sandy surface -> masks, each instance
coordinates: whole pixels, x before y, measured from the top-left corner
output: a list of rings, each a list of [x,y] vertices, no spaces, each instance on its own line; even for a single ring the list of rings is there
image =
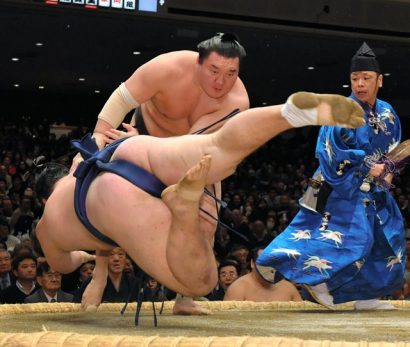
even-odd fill
[[[168,312],[158,316],[158,328],[153,327],[153,315],[149,312],[142,312],[140,319],[140,326],[134,327],[134,312],[127,312],[123,317],[117,312],[78,313],[33,313],[6,315],[0,315],[0,331],[6,333],[24,333],[39,332],[45,330],[54,331],[75,332],[81,334],[135,335],[148,336],[152,335],[163,336],[245,336],[275,336],[292,337],[304,339],[346,341],[385,341],[394,342],[403,341],[410,342],[410,310],[403,309],[394,311],[356,312],[347,310],[336,312],[319,310],[281,311],[248,311],[240,310],[220,311],[208,316],[174,316]]]

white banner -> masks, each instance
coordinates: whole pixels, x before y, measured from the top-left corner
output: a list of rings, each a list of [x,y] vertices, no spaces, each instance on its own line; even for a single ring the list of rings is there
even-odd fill
[[[109,7],[110,5],[110,0],[99,0],[99,4],[98,5],[102,7]]]
[[[97,0],[86,0],[86,5],[90,5],[97,6]]]
[[[59,0],[60,3],[70,3],[73,1],[69,0]]]
[[[116,8],[123,8],[123,0],[112,0],[111,7]]]
[[[135,10],[136,6],[136,0],[124,0],[124,8],[130,10]]]
[[[76,4],[84,4],[85,2],[85,0],[73,0],[73,3]]]

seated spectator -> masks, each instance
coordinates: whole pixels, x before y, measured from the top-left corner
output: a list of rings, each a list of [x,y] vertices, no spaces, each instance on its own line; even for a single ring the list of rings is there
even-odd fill
[[[9,252],[5,249],[0,249],[0,291],[5,289],[13,284],[14,284],[15,280],[14,276],[12,275],[11,268],[11,256]]]
[[[37,290],[32,294],[25,298],[24,302],[27,303],[54,302],[73,302],[73,295],[65,292],[61,290],[61,281],[62,277],[61,273],[52,270],[47,262],[43,262],[38,265],[37,270],[37,281],[41,288]]]
[[[148,276],[144,284],[143,289],[143,297],[142,301],[148,301],[161,302],[167,300],[164,289],[163,288],[160,283],[159,283],[153,278],[149,276]]]
[[[272,241],[269,234],[268,235],[267,229],[264,222],[258,219],[253,222],[250,225],[251,234],[249,236],[249,243],[251,247],[251,249],[258,247],[264,248],[265,247]]]
[[[34,220],[34,212],[32,211],[33,207],[32,199],[28,197],[23,197],[21,200],[20,206],[14,210],[10,220],[10,225],[11,233],[16,236],[26,234],[30,234],[32,229],[32,225]]]
[[[0,178],[5,180],[6,184],[6,190],[9,190],[12,185],[12,179],[10,175],[8,174],[6,166],[5,166],[2,164],[0,164]]]
[[[233,258],[238,260],[240,267],[240,271],[238,275],[240,276],[244,275],[249,272],[249,264],[247,261],[249,250],[245,245],[239,244],[234,244],[231,249],[229,255],[228,253],[228,258]]]
[[[127,275],[124,271],[126,254],[122,248],[116,247],[111,252],[108,262],[108,274],[107,283],[102,296],[102,302],[109,302],[113,303],[126,301],[130,294],[132,295],[130,301],[136,301],[137,295],[137,291],[135,285],[136,280],[134,276]],[[81,302],[81,299],[86,287],[91,280],[89,277],[82,285],[78,293],[76,293],[74,300],[76,302]],[[131,293],[134,288],[135,293]]]
[[[230,235],[225,225],[219,224],[218,224],[215,235],[215,240],[214,247],[215,253],[216,251],[217,260],[220,260],[226,257],[232,246],[232,243]]]
[[[132,260],[127,256],[126,255],[125,263],[124,272],[129,275],[131,276],[135,276],[134,268],[134,264]]]
[[[216,301],[223,300],[226,291],[231,284],[238,279],[240,270],[241,268],[237,260],[227,258],[229,259],[223,260],[220,264],[218,268],[218,284],[216,288],[207,296],[210,301]]]
[[[262,252],[263,248],[255,248],[250,253],[251,272],[239,278],[229,286],[224,296],[224,300],[251,301],[259,302],[280,301],[303,301],[296,287],[290,282],[286,280],[282,280],[275,284],[273,284],[264,280],[255,269],[255,263],[258,255]]]
[[[72,273],[63,275],[62,282],[62,289],[73,294],[75,297],[79,295],[76,293],[78,293],[84,282],[88,281],[92,277],[93,271],[95,267],[95,261],[89,261],[84,263],[77,269]]]
[[[0,176],[0,199],[4,198],[8,194],[7,183],[5,178],[1,178]]]
[[[31,254],[23,254],[13,259],[12,263],[12,267],[13,273],[16,278],[16,282],[12,285],[8,287],[0,292],[0,303],[12,304],[19,303],[24,303],[25,298],[34,293],[37,288],[36,279],[36,272],[37,262],[35,257]]]
[[[16,237],[10,234],[10,229],[9,224],[6,218],[2,216],[0,216],[0,241],[6,243],[8,251],[13,251],[16,245],[20,243],[20,240]]]
[[[34,254],[33,250],[31,246],[25,243],[21,243],[20,241],[14,248],[12,253],[13,257],[13,259],[23,254]],[[39,259],[37,259],[37,262],[39,262]]]
[[[7,195],[6,195],[1,198],[0,199],[0,215],[5,217],[7,221],[9,221],[13,212],[13,205],[11,200],[9,196]]]

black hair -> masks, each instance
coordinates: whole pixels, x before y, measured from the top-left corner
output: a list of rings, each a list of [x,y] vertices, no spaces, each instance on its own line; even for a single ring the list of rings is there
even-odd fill
[[[43,169],[36,181],[35,186],[35,190],[37,198],[41,201],[48,198],[51,194],[55,183],[61,178],[67,175],[69,171],[65,166],[54,162],[50,162],[43,165]]]
[[[23,260],[28,259],[32,259],[35,263],[37,267],[37,259],[33,254],[27,253],[23,253],[25,254],[21,254],[14,258],[12,262],[12,269],[13,271],[17,271],[19,265]]]
[[[6,217],[2,216],[0,216],[0,225],[7,226],[10,233],[10,228],[9,223]]]
[[[202,63],[204,59],[208,57],[211,52],[215,52],[222,56],[230,58],[234,58],[238,57],[240,61],[246,56],[246,52],[244,48],[240,43],[239,39],[236,34],[230,33],[217,33],[216,35],[208,39],[201,42],[197,45],[199,56],[199,63]]]
[[[41,277],[46,273],[50,271],[50,267],[48,263],[48,262],[44,261],[46,262],[42,262],[38,263],[37,270],[37,276],[39,276]]]
[[[256,261],[258,257],[258,253],[259,251],[264,249],[264,247],[256,247],[252,249],[251,249],[248,254],[247,258],[247,262],[250,263],[252,259],[256,264]]]
[[[0,241],[0,252],[4,251],[9,253],[10,254],[10,252],[8,250],[7,244],[3,241]]]

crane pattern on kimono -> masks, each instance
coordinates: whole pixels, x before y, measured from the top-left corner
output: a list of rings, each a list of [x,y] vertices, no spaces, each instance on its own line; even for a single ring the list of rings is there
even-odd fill
[[[393,269],[394,265],[401,264],[403,260],[403,252],[401,247],[395,256],[390,256],[387,258],[386,267],[387,269],[388,267],[390,272]]]
[[[311,267],[315,268],[323,275],[329,276],[327,269],[331,269],[333,268],[329,264],[333,263],[332,262],[328,260],[323,258],[319,258],[318,256],[309,256],[309,257],[304,263],[305,267],[304,265],[303,271]]]
[[[288,239],[298,241],[301,240],[307,240],[311,239],[311,230],[307,229],[303,230],[296,230],[296,232],[292,233],[290,233],[294,236]]]
[[[298,251],[294,249],[282,248],[276,248],[271,250],[271,254],[278,253],[284,253],[290,258],[296,259],[297,255],[298,256],[302,254]]]

